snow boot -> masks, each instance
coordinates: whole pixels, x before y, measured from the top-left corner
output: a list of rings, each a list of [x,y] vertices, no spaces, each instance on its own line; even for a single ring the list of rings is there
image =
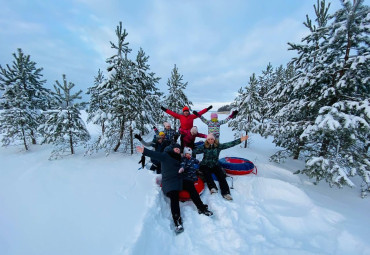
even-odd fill
[[[223,195],[223,199],[224,198],[227,200],[233,200],[233,199],[230,194],[227,194]]]
[[[213,216],[213,212],[208,210],[208,205],[203,205],[205,206],[201,209],[198,209],[198,213],[201,214],[203,214],[207,216]]]
[[[216,188],[212,188],[210,191],[211,194],[216,193],[218,193],[218,190]]]
[[[178,234],[183,232],[184,230],[183,226],[182,225],[182,220],[181,216],[174,218],[175,229],[175,233]]]

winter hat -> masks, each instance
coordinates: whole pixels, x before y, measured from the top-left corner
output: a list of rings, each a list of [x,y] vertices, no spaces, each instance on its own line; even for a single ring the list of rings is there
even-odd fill
[[[218,118],[218,114],[216,113],[212,113],[211,115],[211,119],[215,118],[216,120]]]
[[[191,156],[192,153],[192,149],[188,147],[185,147],[184,150],[184,154],[190,154]]]
[[[184,106],[182,110],[183,112],[186,111],[190,111],[188,107],[186,106],[185,107]]]
[[[198,133],[198,130],[196,126],[193,126],[190,131],[192,135],[194,135]]]
[[[171,124],[169,122],[165,122],[163,123],[164,127],[169,127],[167,126],[171,127]]]
[[[165,135],[165,134],[162,130],[160,133],[159,131],[159,136]]]
[[[181,149],[181,146],[177,143],[176,143],[172,145],[172,148],[177,148]]]
[[[210,133],[208,134],[206,139],[209,140],[207,139],[211,138],[215,139],[215,135],[214,137],[213,133]]]

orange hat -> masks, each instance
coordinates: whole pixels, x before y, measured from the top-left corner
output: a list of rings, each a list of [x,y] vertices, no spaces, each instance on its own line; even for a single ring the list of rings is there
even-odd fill
[[[185,112],[185,111],[189,111],[189,109],[186,105],[185,107],[183,107],[182,111]]]

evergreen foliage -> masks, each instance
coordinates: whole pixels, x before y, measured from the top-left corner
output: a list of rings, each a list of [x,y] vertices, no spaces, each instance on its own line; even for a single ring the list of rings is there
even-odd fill
[[[75,102],[76,100],[81,99],[81,90],[74,94],[70,91],[74,88],[75,84],[66,80],[66,75],[63,74],[63,81],[62,85],[58,80],[54,86],[55,94],[52,109],[44,112],[46,122],[40,126],[39,130],[44,134],[44,138],[43,143],[51,143],[56,147],[52,152],[50,159],[54,159],[60,157],[70,151],[70,154],[75,154],[75,147],[80,144],[85,143],[90,139],[90,136],[83,121],[80,116],[80,112],[84,107],[84,103]]]
[[[1,96],[0,105],[3,110],[0,114],[0,133],[3,133],[2,142],[4,147],[16,141],[21,141],[25,147],[25,151],[29,149],[29,143],[36,144],[37,135],[36,131],[40,122],[41,110],[45,110],[50,101],[50,91],[42,87],[46,81],[42,79],[41,68],[36,68],[36,63],[30,60],[30,56],[23,53],[21,49],[17,49],[17,54],[13,53],[14,60],[12,65],[4,67],[0,66],[0,88],[3,92]]]
[[[182,113],[182,110],[184,106],[188,106],[190,108],[192,104],[192,103],[187,97],[184,92],[188,84],[187,82],[183,83],[183,75],[180,74],[176,65],[174,65],[174,67],[171,72],[171,76],[168,80],[167,82],[168,90],[169,91],[167,97],[166,95],[165,104],[166,108],[167,108],[174,112]],[[170,118],[170,122],[176,131],[179,126],[179,120],[172,118],[168,117]]]
[[[159,101],[161,94],[156,86],[160,78],[156,77],[154,73],[150,71],[150,67],[148,63],[149,58],[141,48],[138,52],[135,61],[129,60],[129,55],[132,50],[128,47],[129,43],[126,41],[127,33],[120,22],[116,29],[117,43],[110,42],[112,47],[117,53],[106,60],[108,66],[107,70],[109,75],[107,79],[103,79],[99,73],[94,85],[89,90],[92,96],[89,112],[89,120],[99,121],[101,123],[104,119],[104,129],[96,142],[89,146],[87,153],[95,152],[104,149],[108,155],[111,150],[117,151],[123,143],[126,150],[129,146],[133,155],[133,133],[137,127],[142,134],[147,130],[145,123],[156,123],[155,112],[159,112]],[[93,113],[99,100],[99,112]]]

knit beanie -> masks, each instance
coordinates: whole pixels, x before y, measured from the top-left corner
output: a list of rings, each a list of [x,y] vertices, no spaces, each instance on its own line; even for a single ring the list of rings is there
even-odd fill
[[[184,155],[187,154],[193,155],[192,154],[192,149],[188,147],[185,147],[184,150]]]
[[[159,136],[165,135],[165,134],[162,130],[160,133],[159,131]]]
[[[194,135],[198,133],[198,130],[196,126],[193,126],[190,131],[192,135]]]
[[[189,111],[189,109],[186,105],[185,107],[183,107],[182,111],[184,112],[185,111]]]
[[[171,127],[171,124],[169,122],[165,122],[163,123],[164,127],[168,127],[167,126]]]
[[[177,143],[176,143],[172,145],[172,148],[177,148],[181,149],[181,146]]]
[[[218,118],[218,114],[216,113],[212,113],[211,115],[211,119],[215,118],[216,120]]]

